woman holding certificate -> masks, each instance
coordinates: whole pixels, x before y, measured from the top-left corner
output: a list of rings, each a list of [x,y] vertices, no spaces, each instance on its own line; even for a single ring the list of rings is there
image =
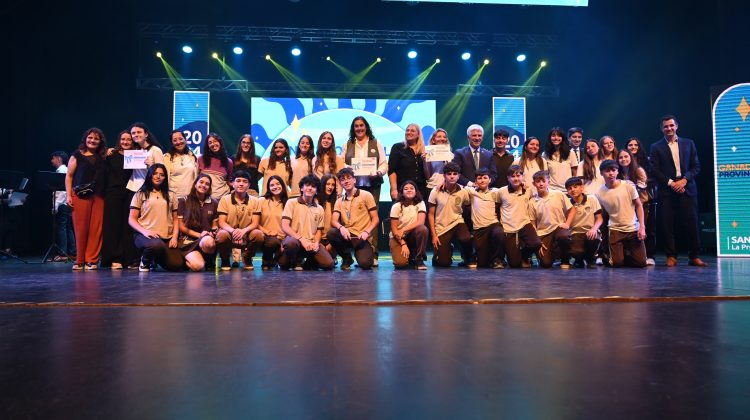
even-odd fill
[[[356,181],[356,188],[371,192],[377,206],[379,202],[381,187],[383,183],[383,177],[387,172],[388,166],[383,145],[376,139],[367,120],[362,116],[358,116],[353,119],[350,127],[349,140],[344,143],[342,153],[346,165],[353,168]],[[371,242],[375,250],[375,259],[374,266],[378,265],[377,253],[378,247],[378,234],[374,231]]]
[[[405,134],[405,138],[403,143],[394,144],[391,150],[388,163],[388,169],[390,188],[390,196],[393,201],[398,200],[399,194],[399,188],[407,181],[412,181],[423,196],[427,193],[425,175],[425,163],[424,158],[425,152],[425,148],[423,136],[421,129],[417,124],[411,123],[406,127]]]
[[[140,189],[144,182],[148,167],[156,163],[164,163],[163,152],[158,142],[145,124],[141,122],[136,122],[131,125],[129,129],[133,141],[138,145],[140,149],[146,152],[145,158],[141,163],[140,159],[137,164],[128,167],[128,169],[133,169],[130,179],[127,185],[127,189],[134,193]],[[129,153],[137,154],[142,152],[134,150],[135,151],[125,153],[126,164],[129,158],[135,158],[135,155],[129,156]]]
[[[136,257],[136,251],[132,240],[133,232],[128,223],[129,211],[129,206],[134,193],[125,188],[132,175],[133,169],[124,169],[124,155],[126,151],[136,149],[129,130],[125,130],[119,133],[118,143],[112,153],[108,155],[105,161],[106,175],[106,187],[104,195],[103,236],[101,255],[101,266],[105,268],[109,267],[114,270],[127,268],[135,263]]]

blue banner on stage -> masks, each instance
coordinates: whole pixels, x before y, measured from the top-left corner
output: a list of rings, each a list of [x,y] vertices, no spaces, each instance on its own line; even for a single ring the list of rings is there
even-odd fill
[[[523,144],[526,138],[526,99],[523,97],[493,97],[493,131],[503,129],[509,132],[509,141],[505,149],[517,159],[520,155]]]
[[[715,102],[713,110],[714,150],[717,250],[718,256],[750,256],[750,215],[746,200],[746,195],[750,188],[750,82],[733,86],[722,93]]]
[[[180,130],[184,133],[187,145],[197,156],[201,156],[204,145],[204,141],[209,131],[209,118],[210,92],[206,91],[174,91],[173,112],[173,129]]]

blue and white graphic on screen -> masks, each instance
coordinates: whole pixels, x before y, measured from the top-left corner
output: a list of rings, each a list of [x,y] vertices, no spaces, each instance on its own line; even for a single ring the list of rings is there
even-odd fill
[[[526,138],[526,106],[525,98],[521,97],[493,97],[493,131],[504,130],[508,131],[509,135],[509,141],[505,149],[517,159],[520,155],[523,144]]]
[[[290,146],[292,155],[296,154],[296,149],[299,138],[306,134],[312,137],[316,146],[319,136],[325,131],[330,131],[333,135],[338,155],[342,153],[342,145],[348,140],[351,124],[355,117],[362,116],[367,120],[376,139],[383,145],[387,159],[393,144],[404,141],[406,127],[412,123],[419,124],[426,142],[435,130],[436,118],[436,104],[434,100],[353,99],[336,98],[251,98],[251,133],[256,144],[256,149],[261,157],[267,157],[269,153],[268,149],[273,140],[280,138],[286,139]],[[385,175],[385,184],[380,195],[389,201],[388,179]]]
[[[179,129],[184,133],[188,147],[198,156],[202,155],[204,140],[208,133],[209,123],[210,92],[196,91],[174,91],[173,129]]]

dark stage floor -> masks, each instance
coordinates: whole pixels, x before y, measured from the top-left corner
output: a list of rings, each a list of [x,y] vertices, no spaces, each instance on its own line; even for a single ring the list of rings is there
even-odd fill
[[[322,418],[744,418],[750,406],[750,259],[709,259],[710,268],[586,269],[474,270],[458,269],[394,271],[389,261],[369,272],[251,272],[205,273],[71,272],[68,265],[0,263],[0,414],[4,418]]]

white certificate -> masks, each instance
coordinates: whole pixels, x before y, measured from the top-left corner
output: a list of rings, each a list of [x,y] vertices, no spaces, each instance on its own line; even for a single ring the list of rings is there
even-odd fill
[[[373,157],[369,157],[365,158],[351,158],[351,166],[354,172],[354,176],[366,176],[375,175],[377,171],[377,158]]]
[[[143,169],[147,168],[145,161],[148,155],[148,150],[124,150],[124,169]]]
[[[440,161],[451,161],[454,156],[450,149],[450,146],[446,144],[441,144],[437,145],[432,145],[424,146],[427,154],[426,160],[427,162]]]

